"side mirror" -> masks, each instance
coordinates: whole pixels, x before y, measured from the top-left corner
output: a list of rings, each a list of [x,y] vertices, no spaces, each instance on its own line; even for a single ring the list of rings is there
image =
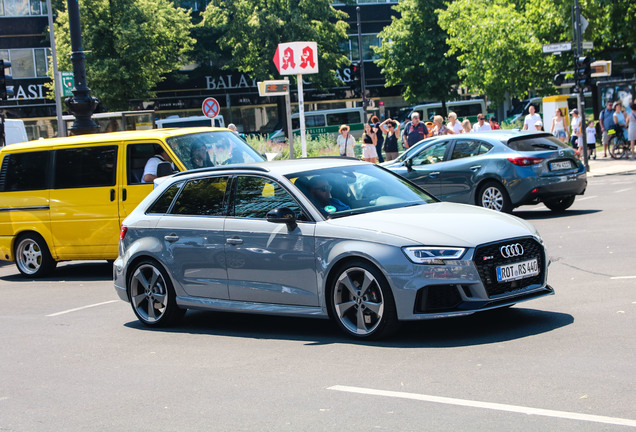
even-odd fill
[[[404,165],[407,169],[408,172],[412,171],[412,159],[405,159],[404,164]]]
[[[174,171],[170,162],[160,162],[157,167],[157,177],[161,177],[171,175],[175,172]]]
[[[271,210],[267,213],[266,218],[267,221],[273,223],[285,223],[290,231],[294,230],[297,226],[295,213],[287,207],[282,207]]]

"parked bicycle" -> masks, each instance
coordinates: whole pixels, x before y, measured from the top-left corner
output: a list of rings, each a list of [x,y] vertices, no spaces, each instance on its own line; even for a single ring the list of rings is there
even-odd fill
[[[617,125],[607,131],[610,136],[609,141],[609,150],[611,157],[615,159],[629,158],[630,146],[629,142],[625,139],[624,134],[623,128]]]

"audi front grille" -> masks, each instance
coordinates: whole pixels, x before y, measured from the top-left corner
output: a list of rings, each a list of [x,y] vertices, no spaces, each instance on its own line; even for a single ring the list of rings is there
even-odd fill
[[[545,250],[541,244],[533,238],[519,238],[478,246],[475,251],[474,261],[480,277],[490,298],[494,298],[512,293],[541,287],[545,282]],[[506,265],[537,258],[539,274],[526,278],[505,282],[498,282],[496,270],[498,266]],[[505,255],[515,255],[508,258],[504,258],[500,249],[503,249]],[[519,244],[522,247],[507,247]],[[522,248],[524,253],[519,253]],[[513,253],[506,253],[512,250]]]

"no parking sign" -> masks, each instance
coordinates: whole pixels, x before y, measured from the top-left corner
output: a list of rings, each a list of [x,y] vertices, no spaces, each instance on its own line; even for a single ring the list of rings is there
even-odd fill
[[[220,106],[217,100],[211,97],[210,97],[203,100],[202,108],[203,114],[207,117],[212,119],[218,115],[220,110]]]

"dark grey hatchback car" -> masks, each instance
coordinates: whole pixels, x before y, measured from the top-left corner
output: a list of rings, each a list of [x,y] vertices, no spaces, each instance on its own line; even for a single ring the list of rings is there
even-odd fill
[[[488,132],[451,135],[426,139],[409,149],[396,160],[383,164],[384,167],[417,184],[441,200],[478,205],[501,212],[509,212],[522,205],[543,203],[554,212],[563,212],[572,205],[576,195],[584,194],[587,184],[586,173],[583,164],[576,158],[572,149],[548,133],[535,133],[512,131],[493,131]]]

